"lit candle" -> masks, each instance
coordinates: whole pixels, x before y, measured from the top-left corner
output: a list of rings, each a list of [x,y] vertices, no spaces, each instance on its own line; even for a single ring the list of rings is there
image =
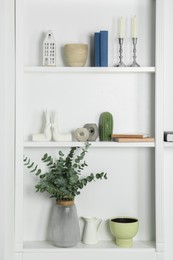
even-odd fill
[[[120,27],[119,36],[120,38],[124,38],[124,19],[121,15],[120,22]]]
[[[135,15],[133,18],[132,32],[132,38],[137,38],[137,20]]]

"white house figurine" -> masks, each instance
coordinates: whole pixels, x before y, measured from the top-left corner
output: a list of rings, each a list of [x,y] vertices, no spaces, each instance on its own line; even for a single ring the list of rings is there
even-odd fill
[[[43,66],[56,66],[56,46],[54,38],[52,31],[49,30],[47,33],[45,38],[43,42]]]

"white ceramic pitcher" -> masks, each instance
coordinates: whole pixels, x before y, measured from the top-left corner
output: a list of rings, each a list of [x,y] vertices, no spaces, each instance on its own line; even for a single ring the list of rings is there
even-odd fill
[[[98,242],[98,230],[100,225],[102,221],[100,218],[93,217],[89,216],[85,217],[82,217],[82,218],[85,222],[83,233],[83,235],[82,242],[86,244],[97,244]]]

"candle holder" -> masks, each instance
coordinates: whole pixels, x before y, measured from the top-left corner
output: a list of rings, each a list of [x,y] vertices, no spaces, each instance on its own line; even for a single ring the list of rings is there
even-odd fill
[[[120,56],[119,55],[120,60],[118,64],[114,66],[119,67],[125,67],[127,66],[123,63],[122,58],[123,60],[123,54],[122,56],[123,50],[123,44],[124,38],[119,38],[119,42],[120,48],[119,50]]]
[[[129,66],[132,67],[140,67],[140,66],[136,61],[137,56],[136,55],[136,51],[137,53],[136,48],[137,42],[137,38],[132,37],[134,38],[132,38],[133,48],[133,61],[131,65]]]

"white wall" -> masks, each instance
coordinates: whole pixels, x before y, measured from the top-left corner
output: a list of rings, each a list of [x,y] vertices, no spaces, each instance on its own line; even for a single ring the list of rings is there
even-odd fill
[[[173,130],[173,117],[172,113],[173,109],[173,84],[172,79],[173,79],[172,75],[173,71],[172,65],[173,57],[173,35],[172,31],[173,21],[173,0],[165,0],[165,18],[164,31],[165,29],[164,52],[165,57],[164,64],[165,62],[164,79],[165,85],[164,87],[165,91],[164,96],[164,100],[165,104],[164,105],[165,109],[164,118],[164,130]],[[165,245],[166,252],[166,256],[165,260],[172,260],[173,258],[173,200],[173,148],[166,148],[165,151],[165,209],[165,233],[166,247]]]
[[[14,25],[13,21],[14,17],[13,12],[13,0],[1,0],[0,3],[0,260],[8,260],[12,259],[13,243],[13,229],[14,227],[11,216],[13,216],[14,212],[13,204],[14,198],[13,187],[14,165],[13,166],[14,140],[13,136],[14,134],[14,124],[13,120],[14,106],[14,42]]]

